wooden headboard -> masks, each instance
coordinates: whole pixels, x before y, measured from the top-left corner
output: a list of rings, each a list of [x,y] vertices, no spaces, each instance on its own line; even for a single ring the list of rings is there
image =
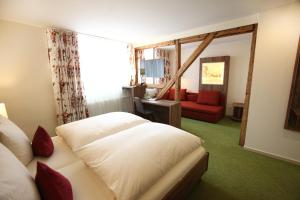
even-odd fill
[[[199,87],[199,91],[202,90],[209,90],[220,91],[222,95],[222,105],[226,107],[227,98],[228,84],[229,74],[230,56],[220,56],[216,57],[212,57],[200,58],[200,62]],[[223,62],[225,63],[224,68],[224,73],[223,84],[217,85],[202,84],[202,64],[205,63],[214,63],[217,62]]]

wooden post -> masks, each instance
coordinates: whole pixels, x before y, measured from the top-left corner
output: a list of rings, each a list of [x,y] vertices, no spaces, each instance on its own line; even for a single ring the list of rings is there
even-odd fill
[[[252,79],[254,63],[255,51],[256,44],[257,30],[257,24],[256,24],[253,31],[252,38],[251,48],[249,65],[247,82],[246,89],[246,93],[245,97],[243,114],[241,126],[240,138],[239,143],[240,146],[244,146],[245,142],[246,131],[247,127],[248,116],[250,99],[251,91]]]
[[[207,36],[204,40],[196,49],[187,60],[181,67],[173,77],[166,83],[165,87],[161,90],[157,96],[157,99],[160,99],[173,85],[178,79],[178,78],[182,76],[182,75],[190,66],[195,60],[205,49],[211,42],[214,38],[215,37],[215,33],[211,33],[207,35]]]
[[[176,60],[176,71],[177,73],[180,68],[181,66],[181,43],[180,45],[179,40],[176,40],[175,43]],[[181,81],[181,75],[178,79],[177,81],[176,79],[175,86],[175,101],[180,101],[180,97]]]

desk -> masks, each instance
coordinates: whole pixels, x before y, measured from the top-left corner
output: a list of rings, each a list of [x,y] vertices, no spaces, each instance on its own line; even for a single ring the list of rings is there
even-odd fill
[[[123,101],[126,101],[130,106],[126,111],[131,113],[135,113],[134,110],[133,96],[134,97],[138,97],[143,98],[144,96],[145,90],[145,86],[124,86],[122,87],[123,93]]]
[[[181,107],[179,102],[166,100],[150,100],[142,99],[141,101],[146,109],[153,111],[156,119],[160,123],[168,124],[178,128],[182,127],[181,126]]]

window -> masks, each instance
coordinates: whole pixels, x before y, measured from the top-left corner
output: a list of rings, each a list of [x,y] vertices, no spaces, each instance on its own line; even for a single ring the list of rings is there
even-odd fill
[[[142,60],[140,60],[140,68],[139,72],[142,80],[141,81],[146,83],[147,84],[158,84],[160,83],[160,79],[164,77],[164,63],[165,63],[164,59],[155,59],[155,50],[153,49],[145,49],[143,53],[144,53],[144,56]]]
[[[126,43],[90,36],[80,34],[78,35],[81,72],[82,79],[85,88],[85,92],[89,110],[92,116],[103,113],[122,110],[122,86],[129,84],[131,69],[129,63],[127,47]]]
[[[151,49],[145,49],[144,52],[144,58],[145,60],[149,60],[154,59],[154,49],[153,48]]]

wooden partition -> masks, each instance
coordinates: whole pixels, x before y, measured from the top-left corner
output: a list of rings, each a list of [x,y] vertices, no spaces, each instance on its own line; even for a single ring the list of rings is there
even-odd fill
[[[252,78],[253,67],[255,51],[256,38],[257,28],[257,24],[252,24],[250,25],[242,26],[229,29],[223,30],[191,36],[162,42],[158,43],[141,46],[135,48],[135,62],[136,76],[138,78],[138,74],[137,52],[149,48],[155,48],[165,46],[176,45],[176,65],[177,70],[174,76],[166,83],[157,96],[157,100],[158,99],[162,98],[165,93],[176,83],[176,88],[175,92],[176,100],[180,101],[179,100],[180,84],[180,79],[183,74],[215,38],[219,38],[248,33],[252,33],[252,39],[251,52],[249,66],[248,78],[245,97],[245,105],[242,123],[241,127],[240,140],[239,145],[244,146],[247,123],[249,106],[251,90]],[[196,42],[200,42],[198,41],[202,41],[201,43],[189,57],[186,62],[181,65],[181,44]],[[136,84],[138,83],[136,77]]]

